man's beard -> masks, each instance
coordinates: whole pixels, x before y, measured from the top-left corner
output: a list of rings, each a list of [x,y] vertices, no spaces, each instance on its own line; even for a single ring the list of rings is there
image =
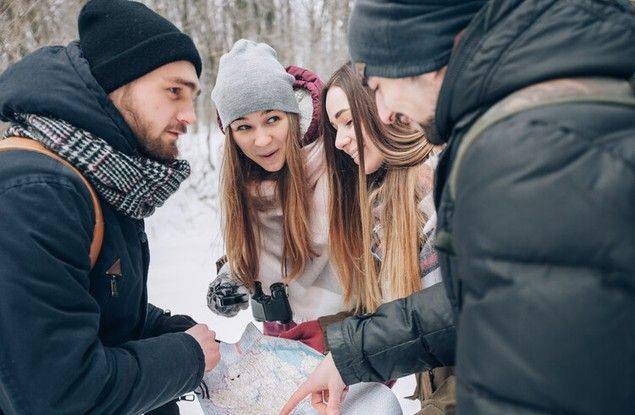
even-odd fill
[[[131,126],[136,136],[142,153],[150,158],[161,161],[172,161],[176,159],[179,153],[175,142],[166,142],[161,139],[162,134],[169,130],[185,133],[181,126],[176,126],[169,127],[160,133],[155,137],[151,136],[149,123],[138,113],[133,113],[133,117],[135,126]]]
[[[168,162],[175,160],[178,156],[178,149],[175,143],[165,142],[160,138],[166,131],[175,131],[185,133],[183,126],[169,126],[154,137],[151,132],[151,123],[137,109],[138,108],[132,95],[132,91],[126,91],[122,98],[122,107],[126,112],[127,117],[124,117],[137,139],[141,153],[150,158],[155,160]]]
[[[436,125],[434,117],[432,117],[422,123],[415,121],[401,113],[397,113],[397,123],[398,123],[411,129],[419,131],[423,133],[428,141],[434,144],[440,144],[440,137],[436,128]]]
[[[431,143],[436,145],[442,143],[439,133],[436,127],[435,118],[431,117],[422,123],[420,122],[418,123],[427,140]]]

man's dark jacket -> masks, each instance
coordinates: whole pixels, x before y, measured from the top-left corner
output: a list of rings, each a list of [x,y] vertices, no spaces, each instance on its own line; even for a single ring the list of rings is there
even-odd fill
[[[438,102],[436,120],[439,133],[449,144],[438,166],[435,195],[438,212],[438,230],[453,233],[454,251],[441,254],[445,288],[459,319],[456,356],[459,412],[463,414],[567,414],[632,413],[635,396],[635,109],[623,106],[600,104],[567,104],[536,109],[520,113],[487,130],[466,152],[458,174],[455,204],[449,203],[447,181],[459,142],[476,119],[497,102],[517,90],[550,79],[599,76],[627,80],[635,74],[635,15],[624,2],[591,0],[491,1],[472,21],[450,61]],[[363,380],[383,380],[409,374],[436,363],[434,357],[440,354],[429,339],[443,332],[442,325],[428,324],[438,313],[423,291],[403,300],[383,305],[376,316],[350,320],[329,329],[329,343],[336,363],[348,385]]]
[[[161,310],[147,303],[148,244],[143,222],[123,216],[101,199],[105,226],[104,241],[98,261],[91,272],[88,254],[94,227],[93,207],[88,191],[75,173],[46,156],[24,151],[0,152],[0,413],[13,414],[123,414],[144,412],[195,388],[203,376],[204,358],[198,343],[186,333],[167,333],[177,328]],[[102,137],[118,151],[131,155],[137,152],[136,140],[124,120],[92,76],[77,44],[73,43],[67,47],[49,47],[38,50],[15,64],[0,76],[0,113],[6,121],[16,112],[32,113],[62,119]],[[123,275],[116,280],[118,295],[114,296],[111,289],[111,278],[105,273],[119,259]]]

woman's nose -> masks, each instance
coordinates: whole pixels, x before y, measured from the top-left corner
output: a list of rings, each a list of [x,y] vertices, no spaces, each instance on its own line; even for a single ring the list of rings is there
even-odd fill
[[[255,133],[255,139],[254,144],[259,147],[265,147],[269,145],[272,141],[272,139],[270,135],[265,129],[258,129]]]
[[[340,150],[342,150],[351,143],[351,137],[347,134],[340,130],[337,131],[335,142],[335,147]]]

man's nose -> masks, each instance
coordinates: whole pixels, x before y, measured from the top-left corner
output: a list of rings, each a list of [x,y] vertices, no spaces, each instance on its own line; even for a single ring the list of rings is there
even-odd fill
[[[183,107],[177,116],[177,120],[182,124],[191,125],[195,124],[197,121],[196,113],[193,102]]]
[[[381,93],[375,93],[375,97],[378,113],[381,120],[384,124],[393,124],[396,120],[396,114],[392,111],[386,107]]]

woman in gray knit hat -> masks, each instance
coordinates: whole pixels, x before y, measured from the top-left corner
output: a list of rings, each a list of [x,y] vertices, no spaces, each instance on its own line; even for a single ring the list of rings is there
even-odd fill
[[[323,334],[317,317],[338,313],[345,308],[339,283],[331,267],[328,252],[328,188],[322,140],[316,135],[319,98],[322,82],[312,72],[296,67],[285,68],[278,62],[276,52],[268,45],[243,39],[236,42],[230,51],[221,57],[217,79],[212,94],[212,99],[217,108],[219,123],[225,135],[224,157],[221,175],[223,226],[227,262],[223,265],[208,291],[208,305],[214,313],[230,317],[247,308],[248,298],[259,282],[266,294],[273,283],[287,284],[287,291],[292,315],[285,319],[264,322],[264,333],[302,340],[318,350],[324,352]]]

